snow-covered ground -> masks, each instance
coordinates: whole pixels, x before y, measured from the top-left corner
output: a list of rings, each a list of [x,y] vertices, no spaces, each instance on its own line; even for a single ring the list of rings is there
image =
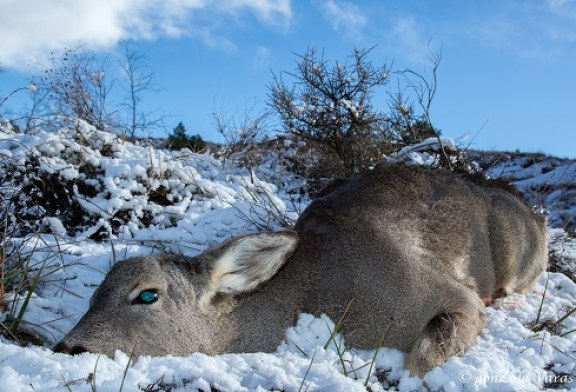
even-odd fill
[[[330,340],[332,321],[304,314],[286,333],[287,338],[274,353],[228,354],[213,357],[199,354],[183,357],[139,358],[132,363],[125,353],[117,352],[114,358],[89,353],[73,356],[53,353],[49,348],[69,331],[87,309],[90,296],[114,261],[136,255],[165,251],[194,255],[213,245],[242,232],[256,230],[261,227],[277,227],[295,219],[307,202],[285,192],[283,184],[299,180],[286,173],[278,177],[278,168],[260,171],[269,182],[259,180],[244,170],[220,162],[207,155],[162,152],[121,141],[79,123],[79,129],[31,135],[13,134],[6,128],[0,130],[0,162],[17,162],[4,177],[0,190],[5,198],[11,196],[13,212],[29,223],[19,233],[33,232],[46,234],[24,235],[12,244],[31,257],[28,279],[43,275],[25,313],[26,326],[45,342],[45,346],[21,347],[5,337],[0,337],[0,391],[237,391],[346,391],[423,390],[446,391],[576,389],[576,313],[564,318],[576,305],[576,284],[567,277],[576,274],[576,241],[557,228],[551,231],[555,261],[563,272],[545,272],[530,293],[500,299],[487,308],[488,325],[472,349],[428,373],[423,380],[410,376],[403,366],[405,354],[396,350],[358,351],[338,339],[345,351],[333,344],[325,349],[321,347]],[[27,192],[34,184],[44,192],[33,197],[46,202],[53,192],[68,210],[40,209]],[[576,184],[576,175],[569,166],[558,180],[565,184]],[[9,293],[7,298],[22,307],[26,293]],[[575,204],[573,200],[552,213],[569,214]],[[17,306],[0,313],[0,320],[18,311]],[[531,175],[516,178],[530,188]],[[33,174],[37,181],[31,185],[23,173]],[[548,175],[547,184],[555,183],[556,177]],[[96,241],[107,236],[113,240]]]

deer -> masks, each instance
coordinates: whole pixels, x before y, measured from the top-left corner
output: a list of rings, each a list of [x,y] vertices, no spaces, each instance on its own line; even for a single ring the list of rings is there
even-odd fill
[[[494,299],[514,293],[527,293],[547,266],[547,221],[505,189],[462,175],[430,169],[380,164],[367,173],[335,182],[308,205],[292,229],[242,234],[193,257],[178,255],[150,255],[130,258],[114,264],[91,298],[89,309],[76,325],[54,348],[56,352],[75,354],[86,352],[102,353],[112,357],[116,349],[138,356],[185,355],[196,352],[214,355],[222,353],[273,352],[283,340],[286,329],[294,325],[300,314],[326,315],[333,320],[341,320],[341,330],[348,346],[360,349],[374,349],[379,344],[404,351],[406,355],[405,366],[412,375],[422,377],[430,370],[463,353],[475,343],[486,325],[485,305]]]

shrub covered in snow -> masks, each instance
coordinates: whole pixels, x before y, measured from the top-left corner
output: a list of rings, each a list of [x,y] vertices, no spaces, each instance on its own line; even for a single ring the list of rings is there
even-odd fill
[[[81,121],[75,127],[65,128],[51,133],[19,134],[3,129],[0,133],[0,184],[1,210],[9,215],[9,221],[21,235],[32,232],[47,231],[60,235],[99,240],[114,237],[131,237],[136,230],[151,227],[162,229],[176,226],[183,217],[201,212],[210,204],[214,208],[267,200],[269,207],[284,211],[283,204],[275,194],[277,190],[275,186],[261,181],[231,166],[224,166],[210,155],[162,151],[134,145],[110,133],[99,131]]]
[[[468,173],[476,173],[480,171],[479,165],[468,157],[465,150],[458,148],[452,139],[445,138],[431,137],[415,144],[403,147],[397,151],[390,154],[386,157],[387,161],[393,163],[400,163],[408,165],[419,165],[433,167],[439,167],[454,171]]]
[[[441,59],[441,55],[431,54],[431,76],[429,82],[425,76],[409,70],[394,71],[386,64],[376,65],[368,58],[372,49],[354,49],[344,62],[329,63],[317,50],[310,48],[303,54],[298,56],[296,68],[292,71],[276,75],[270,85],[269,104],[279,116],[283,132],[290,136],[295,142],[305,144],[301,147],[302,155],[313,154],[315,162],[309,159],[304,165],[315,179],[326,177],[347,177],[366,170],[381,160],[385,155],[439,134],[430,121],[429,110],[436,91],[436,73]],[[385,104],[376,106],[373,102],[376,93],[392,82],[397,85],[398,92],[386,94]],[[290,79],[291,83],[287,83],[284,78]]]

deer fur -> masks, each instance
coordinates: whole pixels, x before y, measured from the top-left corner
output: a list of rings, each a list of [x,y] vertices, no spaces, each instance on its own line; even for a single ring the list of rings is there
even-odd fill
[[[193,352],[212,354],[228,352],[270,352],[276,349],[288,327],[294,325],[300,313],[325,314],[337,321],[345,314],[342,330],[348,346],[362,349],[375,348],[378,342],[407,352],[406,367],[414,374],[419,376],[472,346],[486,324],[483,300],[528,290],[547,265],[547,231],[545,221],[504,189],[476,183],[458,175],[425,169],[381,166],[364,175],[338,182],[304,211],[293,230],[242,235],[193,258],[174,255],[136,257],[119,262],[113,267],[93,296],[90,310],[54,349],[71,354],[87,351],[112,355],[116,349],[137,355],[183,355]],[[140,292],[155,289],[159,300],[150,304],[136,303]]]

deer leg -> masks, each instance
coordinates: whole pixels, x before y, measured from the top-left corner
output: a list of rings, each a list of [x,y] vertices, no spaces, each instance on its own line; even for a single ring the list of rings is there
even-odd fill
[[[429,370],[444,363],[452,356],[462,353],[473,344],[485,325],[485,318],[482,301],[475,293],[463,288],[460,292],[446,309],[436,315],[428,324],[413,345],[406,361],[406,366],[412,374],[421,377]]]

